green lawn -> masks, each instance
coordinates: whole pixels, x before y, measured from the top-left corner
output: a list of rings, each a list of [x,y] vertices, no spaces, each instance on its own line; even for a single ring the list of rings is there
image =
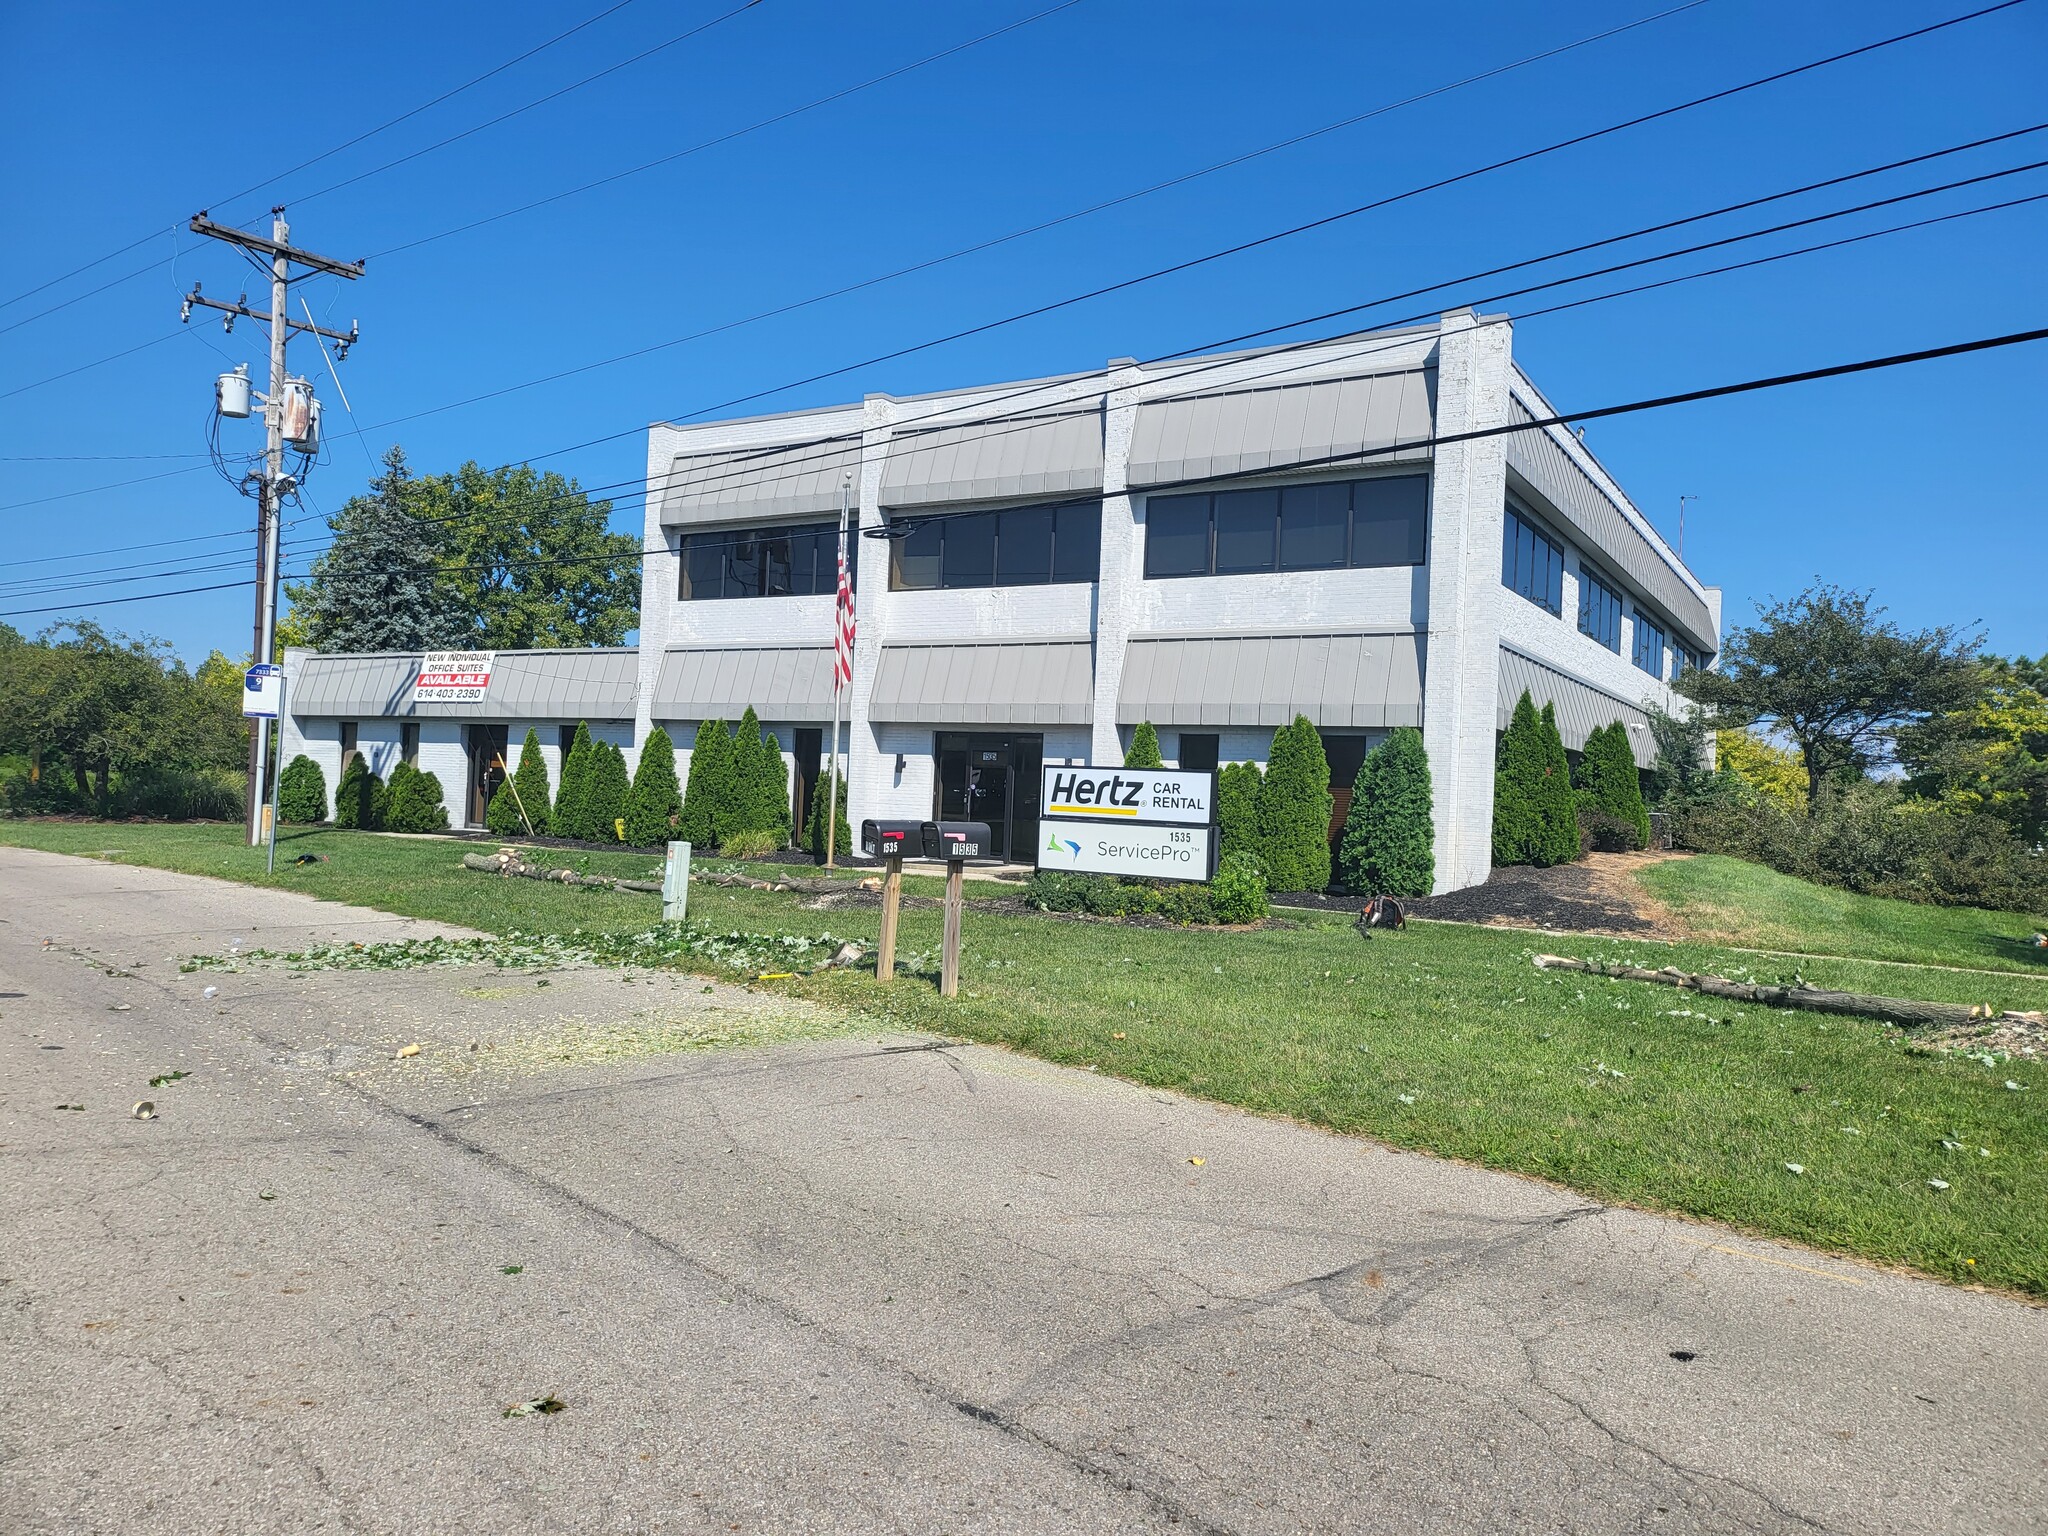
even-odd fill
[[[1991,978],[1838,959],[1778,962],[1709,945],[1582,940],[1432,924],[1363,942],[1342,919],[1302,916],[1260,931],[1175,931],[1007,914],[985,907],[969,912],[962,998],[944,1003],[933,991],[940,914],[926,907],[904,913],[900,979],[885,988],[865,974],[829,972],[771,985],[905,1027],[937,1030],[1394,1143],[1549,1178],[1604,1200],[1685,1212],[1949,1277],[2048,1296],[2048,1071],[2034,1063],[1931,1054],[1859,1021],[1722,1005],[1659,988],[1534,971],[1535,948],[1781,980],[1798,971],[1820,984],[1943,1000],[2048,1008],[2048,979]],[[491,930],[641,930],[657,917],[656,899],[484,878],[456,868],[461,848],[448,842],[318,832],[291,835],[279,852],[324,851],[330,862],[279,871],[276,885]],[[234,829],[0,823],[2,840],[262,882],[261,852],[239,849]],[[746,930],[873,937],[879,914],[867,908],[808,909],[792,895],[697,887],[692,917]],[[1886,936],[1907,957],[1953,956],[1967,928]],[[645,874],[646,856],[591,855],[593,871]]]
[[[1638,872],[1639,881],[1697,935],[1733,945],[1828,955],[1846,955],[1985,969],[2035,972],[2048,978],[2048,950],[2035,949],[2028,941],[2048,924],[2048,915],[2028,916],[1975,909],[1930,907],[1819,887],[1749,862],[1723,856],[1703,855],[1649,865]],[[2043,892],[2043,914],[2048,914],[2048,892]]]

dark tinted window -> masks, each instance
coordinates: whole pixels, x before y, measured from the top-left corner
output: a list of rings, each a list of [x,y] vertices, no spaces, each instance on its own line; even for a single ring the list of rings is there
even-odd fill
[[[836,592],[837,523],[706,530],[685,535],[680,542],[680,598],[687,600],[718,598],[826,594]],[[857,577],[857,554],[853,541],[858,535],[849,530],[848,560]]]
[[[1146,572],[1147,577],[1414,565],[1426,560],[1428,487],[1427,476],[1398,476],[1270,489],[1148,497]]]
[[[1349,564],[1359,568],[1423,564],[1426,560],[1428,481],[1424,476],[1398,476],[1357,481],[1352,484],[1352,546]]]
[[[1214,734],[1197,734],[1184,732],[1179,736],[1177,765],[1181,770],[1196,771],[1214,771],[1219,765],[1220,736]]]
[[[1269,571],[1275,568],[1275,545],[1279,492],[1273,489],[1216,493],[1214,497],[1215,558],[1214,569],[1218,574]]]
[[[1099,578],[1101,511],[1099,504],[1061,506],[1056,511],[1053,582],[1093,582]]]
[[[1582,564],[1580,575],[1578,628],[1584,633],[1618,654],[1620,649],[1621,600],[1617,591],[1592,570]]]
[[[944,528],[941,581],[945,587],[982,587],[994,585],[995,577],[995,546],[997,519],[993,512],[946,518]]]
[[[1148,577],[1206,574],[1210,569],[1209,514],[1210,496],[1202,495],[1149,497],[1146,504],[1146,542],[1145,569]]]
[[[999,514],[995,580],[1002,585],[1044,584],[1051,579],[1055,513],[1050,506],[1005,510]]]
[[[1502,577],[1504,585],[1555,615],[1562,615],[1563,549],[1511,504],[1505,514]]]
[[[1665,634],[1661,628],[1639,609],[1635,616],[1632,650],[1632,660],[1637,667],[1653,676],[1661,679],[1664,675],[1664,656]]]
[[[1286,570],[1340,568],[1347,563],[1347,541],[1352,486],[1341,483],[1283,488],[1280,494],[1279,568]]]
[[[943,524],[935,520],[914,527],[909,533],[893,542],[892,586],[900,590],[932,589],[939,586]]]

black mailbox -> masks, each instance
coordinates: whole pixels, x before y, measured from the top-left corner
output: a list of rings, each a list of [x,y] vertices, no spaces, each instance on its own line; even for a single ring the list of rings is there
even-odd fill
[[[924,822],[921,827],[924,858],[945,861],[989,859],[993,840],[990,827],[987,823],[964,821]]]
[[[919,857],[924,847],[924,833],[922,824],[906,821],[878,821],[870,819],[861,823],[861,846],[864,854],[870,857],[907,856],[913,858]]]

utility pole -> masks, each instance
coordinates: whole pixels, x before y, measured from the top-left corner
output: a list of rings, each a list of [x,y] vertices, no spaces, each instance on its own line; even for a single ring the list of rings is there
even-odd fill
[[[268,394],[263,398],[266,444],[262,471],[243,478],[255,482],[259,509],[252,657],[257,665],[272,662],[275,647],[282,501],[299,483],[285,471],[285,449],[288,442],[310,455],[318,450],[318,410],[308,381],[291,379],[287,371],[287,341],[294,330],[334,340],[341,359],[360,336],[356,324],[346,334],[287,318],[287,292],[294,262],[310,271],[352,279],[361,277],[365,263],[341,261],[291,247],[283,206],[272,208],[272,234],[267,238],[211,221],[204,210],[190,219],[189,229],[194,233],[268,255],[271,285]],[[269,720],[258,716],[251,734],[248,776],[248,834],[251,847],[264,843],[265,780],[269,755]],[[198,282],[183,302],[180,320],[188,321],[195,306],[224,312],[224,328],[231,333],[236,317],[265,318],[242,299],[230,304],[202,296]],[[223,415],[248,416],[246,373],[237,410],[217,384],[217,407]],[[234,376],[222,375],[223,385]]]
[[[1686,505],[1689,501],[1701,499],[1698,495],[1680,495],[1679,500],[1678,539],[1677,553],[1682,562],[1684,557],[1684,541],[1685,511]]]

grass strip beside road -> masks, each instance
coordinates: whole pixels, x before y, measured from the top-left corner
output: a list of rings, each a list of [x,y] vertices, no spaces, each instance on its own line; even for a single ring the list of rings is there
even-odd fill
[[[901,1027],[937,1031],[1386,1142],[1552,1179],[1600,1199],[1691,1214],[1947,1277],[2048,1297],[2048,1069],[2038,1062],[1927,1053],[1873,1023],[1729,1005],[1643,985],[1534,971],[1536,949],[1773,981],[1790,980],[1794,966],[1710,946],[1544,936],[1427,923],[1364,942],[1343,919],[1295,914],[1286,925],[1253,931],[1169,930],[1006,913],[983,907],[968,916],[962,998],[944,1003],[933,989],[941,914],[923,906],[904,912],[898,981],[884,988],[866,974],[831,972],[766,985]],[[263,876],[261,851],[241,849],[234,829],[0,822],[0,840],[251,881],[489,930],[630,932],[655,921],[656,898],[490,879],[458,869],[459,845],[318,831],[281,840],[280,850],[327,852],[330,860]],[[1816,985],[2017,1008],[2048,1008],[2048,982],[1914,970],[1844,959],[1796,962]],[[789,894],[696,887],[691,917],[748,931],[874,937],[879,915],[871,907],[816,908]],[[591,854],[592,872],[644,875],[645,855]],[[1937,934],[1928,942],[1945,957],[1959,941]]]

